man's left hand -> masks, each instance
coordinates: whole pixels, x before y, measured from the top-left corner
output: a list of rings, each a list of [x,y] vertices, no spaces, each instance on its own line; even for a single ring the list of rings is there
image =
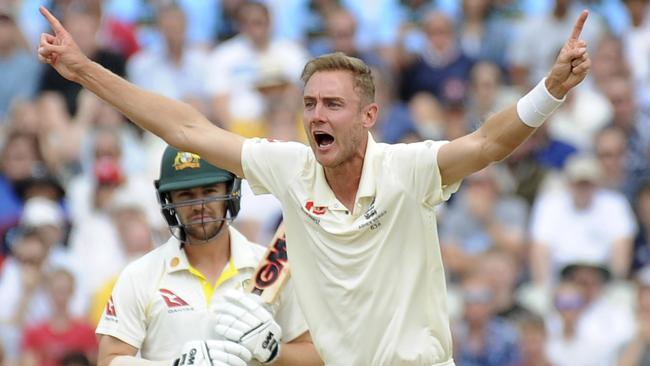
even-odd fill
[[[273,318],[272,314],[265,308],[258,296],[234,290],[228,290],[217,304],[213,310],[216,314],[216,322],[215,331],[218,336],[222,336],[229,340],[240,343],[252,353],[254,358],[263,363],[271,363],[279,357],[280,348],[281,328]]]
[[[588,11],[584,10],[580,15],[575,24],[571,35],[560,51],[555,63],[546,79],[546,87],[554,97],[561,99],[574,87],[584,80],[591,65],[591,61],[587,52],[587,43],[579,38],[585,23],[588,16]]]

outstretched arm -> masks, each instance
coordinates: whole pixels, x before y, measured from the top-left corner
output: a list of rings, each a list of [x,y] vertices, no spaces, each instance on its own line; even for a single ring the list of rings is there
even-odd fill
[[[562,48],[554,64],[543,85],[539,85],[528,95],[521,99],[517,105],[513,105],[487,119],[485,123],[474,132],[442,146],[438,154],[438,163],[441,172],[443,184],[452,184],[475,172],[484,168],[491,163],[504,159],[529,137],[541,123],[546,115],[544,108],[539,108],[545,103],[557,106],[567,93],[582,81],[586,76],[591,64],[586,48],[586,42],[579,39],[583,27],[588,15],[588,11],[583,11],[575,24],[571,35]]]
[[[150,131],[179,149],[200,154],[207,160],[216,165],[243,177],[241,165],[241,150],[244,138],[219,128],[213,124],[188,104],[170,99],[144,90],[132,84],[92,61],[82,53],[71,36],[54,16],[42,6],[40,11],[52,28],[54,35],[45,33],[41,35],[38,51],[39,60],[52,66],[65,78],[80,84],[116,108],[127,117],[142,128]]]

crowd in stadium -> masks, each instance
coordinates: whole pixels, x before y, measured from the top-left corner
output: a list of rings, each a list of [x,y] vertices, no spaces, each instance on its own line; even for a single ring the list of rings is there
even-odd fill
[[[650,365],[650,2],[646,0],[211,0],[0,0],[0,359],[3,366],[95,365],[98,350],[94,330],[120,271],[130,261],[164,242],[170,236],[153,188],[165,142],[140,129],[87,90],[60,77],[53,68],[39,63],[35,53],[41,32],[49,31],[37,8],[45,4],[60,19],[84,53],[107,68],[146,89],[191,104],[219,126],[242,135],[306,142],[301,119],[301,70],[310,57],[338,51],[361,59],[373,67],[381,118],[372,134],[378,142],[405,143],[426,140],[451,140],[475,130],[489,115],[516,101],[542,79],[554,61],[581,10],[591,11],[583,32],[593,64],[587,80],[569,94],[563,105],[529,140],[507,159],[468,177],[450,201],[437,209],[438,229],[449,290],[455,360],[458,366],[609,365]],[[281,219],[281,205],[271,196],[254,196],[245,183],[241,211],[233,224],[254,241],[266,244]]]

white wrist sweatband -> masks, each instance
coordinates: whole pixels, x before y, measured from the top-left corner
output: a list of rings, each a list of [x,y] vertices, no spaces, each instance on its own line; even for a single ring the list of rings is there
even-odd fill
[[[553,113],[565,100],[566,96],[561,99],[558,99],[549,93],[545,85],[546,78],[543,78],[532,90],[517,101],[517,114],[523,123],[533,128],[537,128],[541,126],[549,115]]]

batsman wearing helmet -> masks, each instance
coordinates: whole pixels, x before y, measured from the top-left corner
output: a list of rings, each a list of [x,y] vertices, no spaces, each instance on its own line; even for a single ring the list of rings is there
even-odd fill
[[[151,365],[183,366],[252,365],[272,362],[276,365],[318,365],[322,363],[314,348],[302,314],[296,302],[291,283],[287,285],[274,309],[267,309],[252,295],[243,291],[265,251],[264,247],[250,242],[229,224],[237,215],[240,205],[240,180],[231,173],[210,164],[196,154],[167,147],[163,155],[159,178],[155,183],[162,211],[173,235],[166,243],[127,266],[120,275],[97,329],[100,339],[98,364],[102,366]],[[223,308],[224,304],[247,321],[236,324],[245,336],[235,341],[217,332],[215,311]]]

